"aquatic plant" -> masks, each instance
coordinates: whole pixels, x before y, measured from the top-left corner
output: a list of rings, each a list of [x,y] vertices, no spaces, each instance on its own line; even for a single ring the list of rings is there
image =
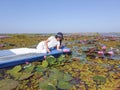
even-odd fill
[[[55,57],[50,55],[51,56],[47,56],[46,59],[47,63],[48,61],[48,65],[52,65],[55,64],[56,60],[56,58]]]
[[[68,89],[73,86],[72,85],[72,84],[69,83],[70,80],[72,80],[72,76],[71,75],[67,73],[63,73],[63,72],[58,70],[58,69],[53,68],[53,69],[50,70],[49,75],[48,77],[45,76],[46,79],[42,82],[39,83],[39,87],[43,89],[47,89],[49,85],[53,85],[50,87],[55,89],[53,90],[56,90],[56,88],[63,89]]]
[[[14,82],[15,87],[9,83],[9,85],[11,85],[10,89],[20,90],[24,89],[25,90],[45,90],[43,89],[50,90],[55,90],[59,89],[70,90],[95,90],[99,89],[104,90],[112,90],[114,89],[119,90],[120,84],[120,76],[119,71],[120,73],[119,51],[118,53],[118,54],[114,53],[114,55],[110,58],[106,53],[105,56],[107,57],[103,59],[99,57],[97,52],[102,50],[101,46],[105,45],[107,46],[105,54],[108,50],[109,51],[111,46],[116,49],[120,49],[119,41],[114,41],[109,39],[112,39],[108,37],[94,36],[83,36],[85,35],[73,37],[74,35],[72,36],[67,36],[64,38],[68,41],[65,43],[67,47],[71,48],[72,54],[70,57],[64,56],[66,55],[61,55],[60,57],[56,58],[52,56],[48,56],[46,60],[44,60],[41,62],[30,63],[29,67],[23,68],[28,65],[22,65],[16,66],[10,69],[6,69],[4,70],[4,74],[0,74],[0,85],[3,88],[4,85],[9,87],[6,79],[9,79],[14,81],[18,80],[17,81],[18,84],[16,86]],[[37,45],[38,43],[39,42],[45,39],[49,36],[44,36],[37,34],[39,35],[27,35],[26,34],[25,39],[21,37],[23,36],[9,35],[12,37],[0,41],[1,43],[6,44],[6,46],[1,48],[2,49],[12,48],[19,47],[29,47],[33,45]],[[85,40],[83,44],[79,43],[80,40]],[[92,59],[91,56],[95,56]],[[2,83],[7,83],[7,84],[2,85],[4,84]],[[95,40],[97,41],[95,43],[94,39]],[[33,42],[30,41],[32,40]],[[4,82],[2,81],[5,80]],[[3,89],[6,90],[8,89]]]
[[[0,90],[12,90],[16,88],[19,84],[19,82],[12,79],[3,79],[5,80],[0,80]]]

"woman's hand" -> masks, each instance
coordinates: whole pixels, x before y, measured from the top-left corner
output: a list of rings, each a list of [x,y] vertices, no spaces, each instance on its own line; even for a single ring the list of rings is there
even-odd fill
[[[47,52],[50,53],[50,51],[51,50],[47,49]]]
[[[62,49],[57,49],[58,51],[62,51]]]
[[[62,51],[63,50],[59,48],[62,46],[58,45],[57,44],[57,49],[58,51]]]

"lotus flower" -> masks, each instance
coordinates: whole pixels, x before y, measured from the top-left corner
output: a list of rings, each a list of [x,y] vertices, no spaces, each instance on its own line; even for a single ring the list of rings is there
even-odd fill
[[[100,55],[103,55],[105,53],[102,51],[98,51],[99,56]]]
[[[71,50],[67,49],[63,49],[63,52],[69,52]]]
[[[83,43],[82,39],[81,41],[80,39],[80,43]]]
[[[44,59],[46,59],[46,56],[44,56]]]
[[[30,63],[26,61],[25,64],[29,64]]]
[[[102,50],[106,50],[107,47],[106,46],[102,46]]]
[[[108,54],[113,55],[115,53],[113,51],[109,51]]]

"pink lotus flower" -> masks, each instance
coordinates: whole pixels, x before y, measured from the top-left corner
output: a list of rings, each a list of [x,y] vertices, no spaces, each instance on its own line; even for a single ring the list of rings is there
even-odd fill
[[[106,46],[102,46],[102,50],[106,50],[107,47]]]
[[[46,59],[46,56],[44,56],[44,59]]]
[[[25,64],[29,64],[30,63],[26,61]]]
[[[63,52],[69,52],[69,49],[63,49]]]
[[[102,51],[98,51],[98,54],[104,54],[104,52]]]
[[[81,43],[84,41],[80,40]]]
[[[115,53],[113,51],[109,51],[108,54],[113,55]]]

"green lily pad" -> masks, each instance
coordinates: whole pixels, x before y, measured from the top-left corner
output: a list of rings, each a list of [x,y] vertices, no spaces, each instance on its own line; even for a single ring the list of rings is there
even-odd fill
[[[61,55],[57,60],[60,62],[65,60],[65,55]]]
[[[56,60],[57,59],[53,56],[47,56],[46,58],[46,62],[47,61],[49,65],[51,65],[55,64]]]
[[[55,86],[51,84],[48,84],[46,88],[46,90],[57,90]]]
[[[51,83],[56,86],[57,86],[57,84],[58,80],[56,79],[51,79],[53,80],[49,79],[51,80],[48,79],[50,83]]]
[[[46,71],[47,68],[39,67],[38,66],[35,70],[38,72],[42,72]]]
[[[26,67],[24,71],[30,73],[33,71],[35,66],[34,65],[30,65],[32,66]]]
[[[19,80],[23,80],[28,78],[32,76],[34,74],[28,73],[22,73],[22,74],[19,78]]]
[[[65,74],[64,75],[64,79],[62,80],[66,81],[69,81],[73,79],[71,75],[67,73]]]
[[[39,88],[43,90],[57,90],[55,86],[51,83],[47,81],[44,81],[39,83]]]
[[[61,89],[66,89],[64,90],[68,89],[67,90],[71,88],[72,86],[70,83],[62,80],[58,82],[58,88]]]
[[[48,66],[48,62],[45,60],[43,61],[42,62],[42,67],[46,68]]]
[[[10,79],[3,79],[5,80],[1,80],[0,83],[0,90],[13,90],[14,89],[19,85],[18,81],[17,81]]]
[[[88,51],[89,49],[90,48],[86,46],[82,46],[84,47],[81,47],[81,49],[84,53],[84,51]]]
[[[11,74],[18,73],[22,68],[20,65],[18,66],[16,66],[12,69],[7,71],[7,73]]]
[[[16,66],[12,69],[7,71],[8,75],[9,74],[17,80],[22,74],[23,73],[19,72],[22,68],[20,65],[18,66]]]
[[[49,78],[52,79],[63,80],[63,77],[64,73],[59,71],[60,70],[54,69],[50,70],[53,71],[49,74]]]
[[[95,76],[93,77],[93,81],[94,81],[98,84],[103,84],[107,81],[106,80],[103,76]]]

